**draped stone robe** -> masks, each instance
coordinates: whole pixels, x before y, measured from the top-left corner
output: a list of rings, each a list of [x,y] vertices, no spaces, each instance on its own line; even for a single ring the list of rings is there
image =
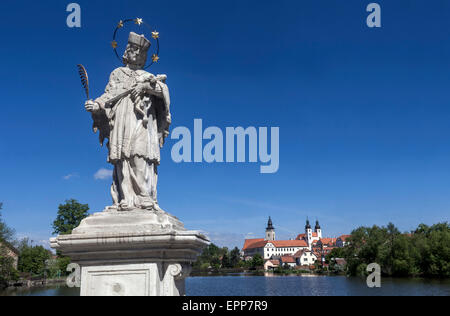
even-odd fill
[[[114,165],[113,182],[111,189],[112,198],[115,206],[122,209],[152,209],[157,202],[157,167],[160,163],[160,148],[168,134],[170,122],[170,98],[166,84],[160,80],[152,84],[151,90],[142,99],[132,100],[130,95],[123,96],[114,102],[108,101],[130,90],[144,76],[149,74],[142,70],[133,70],[127,67],[121,67],[113,71],[104,94],[95,100],[100,104],[101,110],[93,113],[94,131],[100,130],[100,140],[102,144],[105,138],[109,140],[107,146],[109,150],[108,162]]]

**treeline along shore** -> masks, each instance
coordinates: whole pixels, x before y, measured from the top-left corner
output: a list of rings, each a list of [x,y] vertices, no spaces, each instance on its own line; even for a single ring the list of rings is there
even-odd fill
[[[386,226],[360,227],[353,230],[344,247],[334,249],[326,256],[323,265],[319,260],[310,271],[293,269],[286,266],[277,268],[272,272],[283,274],[317,273],[344,274],[350,276],[367,276],[367,266],[372,263],[380,264],[382,276],[402,277],[450,278],[450,225],[445,222],[429,226],[421,224],[413,231],[408,233],[402,233],[394,224],[390,223]],[[229,271],[233,272],[254,271],[263,271],[264,260],[259,254],[255,255],[252,259],[245,261],[240,257],[240,251],[237,247],[230,251],[227,247],[221,248],[212,243],[202,254],[194,265],[194,272],[212,272],[223,273]],[[341,266],[335,263],[344,258],[345,265]]]
[[[447,221],[430,226],[421,224],[413,231],[406,233],[401,231],[391,223],[385,226],[360,227],[353,230],[344,247],[334,249],[322,260],[317,261],[310,271],[293,269],[286,266],[279,267],[272,272],[284,274],[317,273],[344,274],[350,276],[360,276],[367,275],[366,269],[369,264],[376,263],[381,267],[382,275],[394,277],[413,277],[450,278],[450,226]],[[6,287],[15,284],[32,284],[36,281],[49,279],[62,280],[67,273],[66,268],[71,259],[58,254],[54,254],[40,245],[35,245],[27,239],[19,241],[15,239],[14,230],[3,221],[1,215],[2,206],[0,202],[0,287]],[[250,271],[260,272],[264,270],[264,259],[258,254],[247,260],[243,260],[240,249],[236,247],[231,250],[211,244],[206,248],[193,265],[193,273],[226,273]],[[72,198],[64,204],[59,205],[56,218],[52,225],[55,234],[69,234],[88,214],[89,208],[87,204],[81,204]],[[345,262],[344,266],[336,263]]]

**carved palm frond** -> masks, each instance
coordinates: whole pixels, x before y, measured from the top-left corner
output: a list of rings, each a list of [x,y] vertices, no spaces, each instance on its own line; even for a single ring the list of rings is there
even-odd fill
[[[79,74],[81,79],[81,83],[86,93],[87,99],[89,99],[89,81],[87,72],[84,66],[80,64],[77,65]]]

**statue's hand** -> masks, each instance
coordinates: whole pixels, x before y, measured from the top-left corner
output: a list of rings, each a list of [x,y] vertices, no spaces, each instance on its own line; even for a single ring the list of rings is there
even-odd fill
[[[100,105],[96,102],[92,100],[87,100],[85,104],[85,109],[89,112],[95,112],[99,110],[100,109]]]
[[[143,83],[139,83],[135,85],[133,91],[131,92],[131,96],[133,100],[135,100],[144,95],[148,89],[149,88],[147,84]]]

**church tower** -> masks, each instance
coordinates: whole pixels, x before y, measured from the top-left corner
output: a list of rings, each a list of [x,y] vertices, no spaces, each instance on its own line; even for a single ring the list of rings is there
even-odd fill
[[[317,234],[317,236],[320,240],[322,237],[322,233],[321,228],[319,224],[319,222],[320,221],[316,220],[315,231]]]
[[[307,219],[305,227],[305,232],[308,244],[308,247],[311,248],[312,240],[312,229],[310,224],[309,219]]]
[[[272,222],[271,217],[269,217],[269,218],[266,230],[265,239],[267,241],[274,241],[275,239],[275,229]]]

